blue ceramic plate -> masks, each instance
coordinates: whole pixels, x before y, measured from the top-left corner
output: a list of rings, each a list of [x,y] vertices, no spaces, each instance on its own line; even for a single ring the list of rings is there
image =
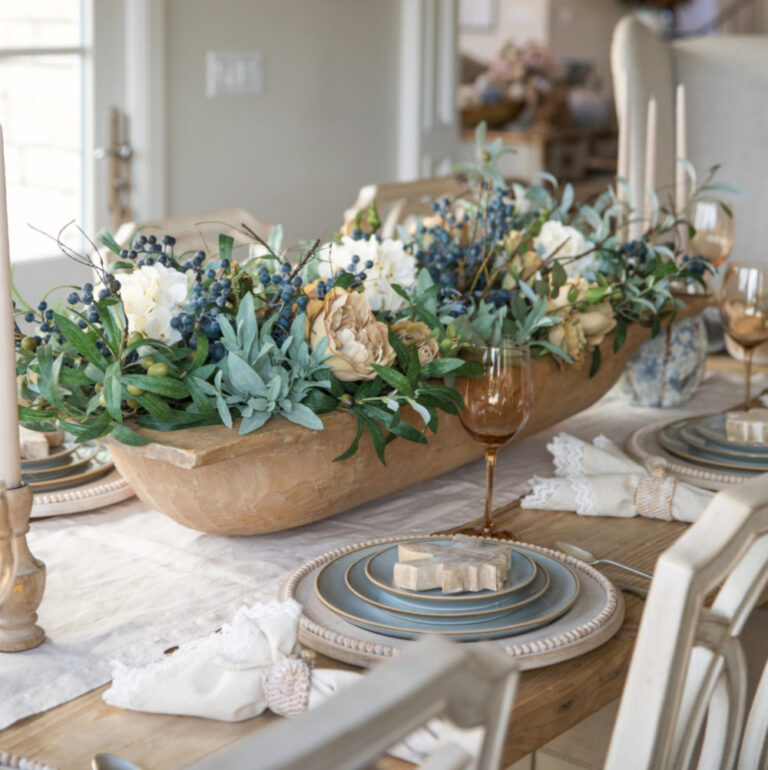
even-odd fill
[[[695,419],[691,421],[696,430],[703,438],[716,443],[724,447],[763,456],[768,458],[768,446],[765,446],[729,441],[727,437],[726,426],[726,416],[723,414],[717,414]]]
[[[703,450],[731,459],[741,459],[757,461],[762,461],[765,465],[767,471],[768,469],[768,455],[758,452],[743,450],[738,447],[742,446],[738,444],[732,444],[727,447],[721,443],[706,438],[695,430],[695,421],[691,421],[680,427],[679,436],[688,444],[692,447]]]
[[[22,473],[25,481],[45,481],[71,475],[83,468],[94,458],[99,450],[99,446],[93,442],[89,442],[77,446],[69,453],[61,464],[51,467],[29,469],[23,466]]]
[[[764,462],[730,458],[691,446],[684,441],[680,434],[680,429],[686,425],[688,421],[684,420],[664,427],[658,432],[657,439],[659,444],[667,451],[676,456],[697,464],[723,468],[739,473],[747,477],[768,470],[768,466]]]
[[[539,564],[534,580],[522,589],[501,597],[478,600],[472,603],[466,602],[438,603],[400,596],[384,590],[370,581],[365,573],[365,567],[370,557],[364,556],[351,565],[345,575],[345,582],[350,592],[363,601],[380,609],[402,616],[418,617],[438,620],[443,619],[460,619],[480,621],[490,616],[497,616],[526,605],[534,601],[546,592],[550,583],[549,574]]]
[[[444,594],[440,588],[423,591],[413,591],[395,586],[393,582],[394,566],[398,559],[398,546],[396,544],[381,550],[370,558],[365,567],[365,574],[369,581],[386,592],[405,598],[418,599],[420,604],[424,602],[439,602],[445,604],[457,602],[462,603],[482,602],[473,608],[477,609],[485,607],[485,600],[495,598],[499,599],[526,587],[535,579],[536,566],[529,555],[521,552],[510,544],[511,554],[511,564],[507,578],[502,588],[497,591],[464,592],[452,594]],[[416,542],[421,542],[427,540],[442,544],[448,544],[452,541],[450,537],[419,538]],[[493,541],[486,544],[490,546],[497,546],[499,542]]]
[[[430,619],[396,615],[378,608],[360,599],[349,590],[345,581],[347,570],[356,562],[375,553],[381,546],[371,546],[350,552],[327,564],[317,572],[314,588],[319,599],[323,604],[355,626],[377,633],[405,639],[412,639],[424,634],[438,634],[460,641],[500,638],[523,633],[552,622],[567,612],[577,599],[580,587],[578,577],[570,567],[551,557],[532,551],[526,553],[550,575],[550,585],[545,593],[534,601],[522,607],[489,617],[481,622],[469,622],[465,619],[448,620],[442,619],[438,622]]]
[[[38,458],[22,458],[22,468],[23,472],[46,468],[53,468],[68,463],[70,454],[77,449],[79,445],[68,443],[58,447],[52,452],[44,457]]]

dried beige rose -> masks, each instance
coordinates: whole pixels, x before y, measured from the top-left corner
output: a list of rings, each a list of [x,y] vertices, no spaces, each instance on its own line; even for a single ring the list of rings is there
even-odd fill
[[[309,343],[314,348],[323,339],[327,339],[327,352],[330,356],[325,363],[336,377],[343,381],[372,380],[377,376],[371,364],[389,366],[397,356],[388,341],[388,328],[386,324],[377,321],[364,294],[335,288],[328,292],[323,301],[313,299],[307,309]]]
[[[439,347],[437,340],[433,337],[430,329],[424,322],[402,320],[392,325],[392,331],[410,348],[415,346],[418,353],[420,363],[423,366],[438,357]]]

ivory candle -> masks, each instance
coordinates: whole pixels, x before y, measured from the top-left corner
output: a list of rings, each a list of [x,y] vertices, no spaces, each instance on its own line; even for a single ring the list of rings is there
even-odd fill
[[[6,191],[3,134],[0,125],[0,479],[10,490],[21,485],[21,465],[17,407],[17,396],[14,334],[15,330],[12,303],[11,276]]]
[[[627,71],[622,71],[619,77],[619,89],[616,100],[619,136],[618,152],[617,175],[625,181],[617,184],[617,198],[623,204],[630,204],[628,191],[630,172],[629,168],[630,150],[630,128],[631,124],[629,118],[629,79]],[[626,225],[622,233],[622,237],[625,241],[628,236]]]
[[[657,153],[656,149],[657,129],[657,105],[655,97],[651,97],[648,103],[646,127],[646,138],[645,161],[644,184],[645,215],[646,223],[650,226],[652,217],[652,208],[648,191],[655,191],[656,185],[656,159]]]
[[[685,87],[682,83],[677,85],[676,91],[675,150],[675,207],[678,217],[682,214],[686,205],[688,194],[688,178],[681,160],[687,159],[687,122],[685,92]],[[686,227],[680,227],[683,246],[687,244],[688,233]]]

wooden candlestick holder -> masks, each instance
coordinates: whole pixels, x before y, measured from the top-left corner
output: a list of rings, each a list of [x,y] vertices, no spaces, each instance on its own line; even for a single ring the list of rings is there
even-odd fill
[[[6,490],[11,534],[16,557],[15,577],[11,591],[5,602],[0,608],[0,652],[18,652],[38,646],[45,639],[45,633],[41,627],[37,625],[37,610],[42,600],[45,585],[46,571],[44,563],[33,556],[29,549],[25,536],[29,530],[29,519],[33,501],[33,491],[25,484],[16,488]]]

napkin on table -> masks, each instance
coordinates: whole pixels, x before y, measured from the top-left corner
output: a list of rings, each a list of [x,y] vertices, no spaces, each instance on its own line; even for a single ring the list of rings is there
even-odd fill
[[[574,511],[580,515],[630,517],[637,515],[668,520],[695,521],[705,509],[713,493],[679,481],[673,476],[666,473],[664,458],[658,458],[647,468],[633,461],[605,436],[597,436],[591,444],[568,434],[560,433],[546,446],[554,458],[555,476],[548,478],[536,476],[529,481],[530,493],[520,501],[523,508]]]
[[[241,721],[257,716],[268,708],[280,716],[293,716],[318,704],[357,681],[363,675],[351,671],[317,668],[297,654],[297,630],[302,605],[291,600],[283,602],[258,603],[250,607],[242,607],[221,631],[183,644],[174,652],[143,665],[130,666],[113,660],[113,682],[102,698],[110,705],[138,711],[195,716],[227,721]],[[438,746],[449,741],[474,752],[482,739],[483,728],[462,730],[438,719],[433,719],[388,751],[392,755],[417,764]]]

